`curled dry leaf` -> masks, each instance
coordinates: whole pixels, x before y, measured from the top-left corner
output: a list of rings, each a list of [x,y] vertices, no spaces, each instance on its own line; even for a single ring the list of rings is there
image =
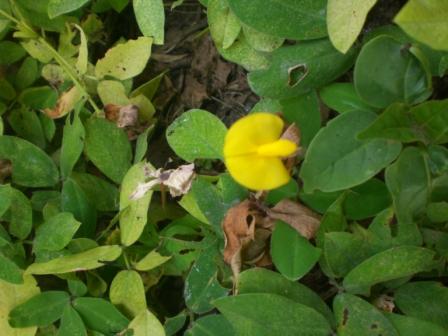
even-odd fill
[[[50,118],[55,119],[61,118],[66,115],[73,110],[76,104],[82,99],[82,95],[79,89],[75,86],[67,91],[63,92],[60,96],[54,108],[47,108],[42,111]]]
[[[139,184],[134,192],[130,197],[130,199],[134,200],[142,198],[146,193],[157,185],[162,185],[168,187],[171,196],[176,197],[186,194],[190,190],[192,182],[195,176],[194,169],[194,164],[190,164],[188,165],[182,165],[175,169],[166,170],[160,169],[153,171],[149,170],[145,171],[145,175],[151,180],[143,184]]]
[[[116,123],[117,127],[121,128],[137,126],[138,122],[139,110],[137,106],[133,104],[123,106],[112,104],[106,104],[104,107],[105,114],[107,119]]]
[[[248,245],[242,252],[242,258],[244,262],[250,265],[259,265],[259,262],[263,260],[263,264],[268,262],[268,266],[273,263],[268,261],[270,261],[269,250],[269,239],[272,233],[270,229],[260,228],[256,227],[254,237],[252,241]]]
[[[4,159],[0,159],[0,183],[2,183],[8,178],[12,175],[12,169],[13,171],[12,163],[11,161]]]
[[[314,238],[319,226],[321,217],[313,211],[297,202],[286,199],[276,204],[273,208],[268,210],[267,213],[272,222],[276,220],[280,220],[288,224],[303,236],[308,239]]]
[[[320,223],[320,216],[301,204],[290,200],[283,200],[270,209],[262,205],[259,199],[254,198],[242,202],[228,210],[222,225],[226,241],[224,251],[224,261],[230,265],[236,281],[243,263],[261,266],[268,266],[273,264],[269,252],[269,240],[277,220],[281,220],[287,223],[296,230],[303,236],[308,239],[314,238]]]
[[[284,132],[280,138],[289,140],[293,142],[297,145],[298,151],[289,157],[284,160],[285,165],[289,172],[292,169],[296,162],[296,158],[297,154],[300,150],[299,146],[300,142],[300,131],[298,127],[297,127],[295,123],[291,123]]]
[[[391,313],[393,312],[395,307],[394,298],[388,295],[384,294],[381,295],[373,301],[374,306],[381,310]]]
[[[234,275],[236,278],[240,271],[242,262],[241,252],[244,246],[254,239],[255,233],[256,215],[252,209],[251,211],[251,201],[246,200],[228,210],[222,224],[225,237],[224,261],[231,266]]]

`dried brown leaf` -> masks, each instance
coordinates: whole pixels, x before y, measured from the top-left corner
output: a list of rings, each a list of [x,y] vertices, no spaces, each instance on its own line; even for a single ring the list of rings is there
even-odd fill
[[[137,126],[138,123],[139,109],[136,105],[130,104],[131,105],[122,106],[119,111],[117,123],[117,126],[120,128],[128,127]]]
[[[253,210],[251,208],[251,201],[246,200],[228,210],[222,224],[225,238],[224,261],[230,264],[235,277],[239,274],[242,263],[241,253],[244,246],[254,239],[255,235],[255,231],[256,217]]]
[[[73,110],[76,104],[81,100],[82,96],[80,90],[75,86],[67,91],[62,93],[59,98],[54,108],[47,108],[42,111],[50,118],[55,119],[60,118],[66,115]]]
[[[159,185],[167,187],[172,197],[180,196],[186,194],[190,189],[195,175],[194,168],[194,164],[190,164],[188,165],[182,165],[175,169],[165,170],[161,169],[146,172],[145,175],[151,180],[148,182],[139,184],[130,197],[130,199],[135,200],[142,198],[146,193],[157,185]]]
[[[295,143],[299,149],[300,139],[300,131],[298,127],[297,127],[295,123],[292,123],[284,132],[281,138],[289,140]],[[298,152],[296,152],[289,157],[284,160],[285,167],[290,171],[291,171],[294,166],[296,162],[296,157]]]
[[[394,298],[388,295],[384,294],[381,295],[373,301],[374,306],[381,310],[391,313],[394,311],[395,307]]]
[[[272,221],[281,220],[288,224],[296,230],[303,236],[308,239],[314,238],[320,224],[320,216],[305,206],[297,202],[286,199],[276,204],[272,209],[268,210],[268,215]]]

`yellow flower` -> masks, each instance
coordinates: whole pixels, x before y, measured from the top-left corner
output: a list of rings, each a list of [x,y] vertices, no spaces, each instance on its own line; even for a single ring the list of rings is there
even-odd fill
[[[268,113],[254,113],[239,120],[231,126],[226,135],[224,146],[224,157],[227,168],[232,177],[240,184],[250,189],[257,190],[270,190],[281,186],[287,183],[290,179],[290,175],[283,163],[282,159],[294,153],[297,149],[297,145],[291,141],[284,139],[280,139],[283,131],[284,124],[281,118],[275,115]]]

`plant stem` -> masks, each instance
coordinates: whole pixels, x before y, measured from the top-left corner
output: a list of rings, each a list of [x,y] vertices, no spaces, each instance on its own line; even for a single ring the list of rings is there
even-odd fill
[[[20,27],[24,29],[30,36],[36,36],[35,38],[40,44],[46,48],[56,61],[64,70],[73,82],[78,88],[81,92],[82,96],[86,97],[93,108],[95,113],[97,116],[102,115],[102,112],[95,102],[86,90],[81,81],[78,77],[75,70],[72,67],[58,52],[58,51],[54,49],[52,45],[46,41],[46,39],[39,35],[30,27],[25,23],[18,20],[14,17],[10,15],[6,12],[0,9],[0,14],[9,20],[15,23]]]

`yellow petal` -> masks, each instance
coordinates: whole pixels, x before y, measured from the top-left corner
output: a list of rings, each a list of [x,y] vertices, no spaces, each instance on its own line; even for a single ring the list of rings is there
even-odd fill
[[[226,165],[230,174],[237,182],[246,187],[253,190],[272,190],[285,184],[289,181],[290,176],[281,159],[274,157],[263,157],[256,154],[252,155],[227,158]]]
[[[240,119],[231,126],[226,135],[224,146],[224,156],[229,157],[253,153],[257,153],[257,148],[261,145],[273,142],[279,139],[282,133],[284,124],[281,118],[273,114],[267,113],[254,113]]]
[[[297,149],[297,145],[291,141],[286,139],[279,139],[277,141],[259,146],[257,150],[258,154],[262,156],[285,157],[294,153]]]

